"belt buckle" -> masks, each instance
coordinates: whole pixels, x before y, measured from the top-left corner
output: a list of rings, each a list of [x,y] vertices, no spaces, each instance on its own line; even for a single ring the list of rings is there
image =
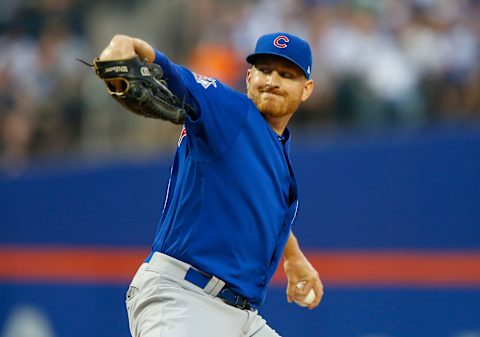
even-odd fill
[[[240,295],[236,294],[231,290],[229,288],[225,288],[221,290],[221,297],[223,301],[227,304],[232,306],[243,310],[247,309],[248,310],[250,309],[250,305],[247,299],[242,298]]]

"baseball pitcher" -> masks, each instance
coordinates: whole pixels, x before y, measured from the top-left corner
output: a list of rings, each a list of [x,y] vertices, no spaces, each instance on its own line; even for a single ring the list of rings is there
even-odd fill
[[[291,133],[286,126],[300,104],[308,99],[315,87],[311,77],[312,57],[309,44],[299,37],[282,32],[260,36],[255,51],[246,58],[251,67],[246,74],[247,94],[239,93],[213,78],[195,73],[171,61],[162,53],[144,41],[124,35],[116,35],[93,64],[96,73],[105,83],[110,94],[126,108],[140,115],[184,125],[173,162],[163,210],[151,251],[131,282],[126,301],[131,333],[134,337],[229,337],[245,336],[266,337],[279,336],[257,312],[264,301],[269,283],[283,255],[285,272],[288,279],[287,300],[312,309],[318,305],[323,295],[323,287],[317,272],[304,256],[292,231],[299,204],[296,178],[290,158]]]

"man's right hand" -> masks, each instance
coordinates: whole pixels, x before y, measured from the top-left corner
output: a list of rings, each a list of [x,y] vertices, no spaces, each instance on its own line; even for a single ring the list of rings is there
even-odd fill
[[[132,58],[136,55],[134,45],[134,39],[128,36],[124,35],[115,35],[112,39],[109,44],[102,52],[99,57],[99,61],[123,60]]]
[[[155,52],[152,46],[146,42],[140,39],[131,37],[126,35],[115,35],[112,39],[109,44],[102,52],[99,57],[99,61],[124,60],[129,59],[137,55],[142,61],[146,59],[148,63],[153,63],[155,56]]]
[[[153,63],[155,56],[155,52],[152,46],[143,40],[125,35],[115,35],[112,39],[109,44],[102,52],[99,57],[99,61],[129,60],[137,55],[143,62],[146,58],[147,62]],[[125,89],[125,83],[120,80],[111,80],[110,82],[117,92],[123,92]]]

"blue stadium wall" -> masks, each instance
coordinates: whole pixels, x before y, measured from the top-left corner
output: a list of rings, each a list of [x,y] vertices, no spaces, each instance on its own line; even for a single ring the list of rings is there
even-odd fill
[[[303,249],[311,253],[335,251],[367,252],[380,255],[392,251],[469,253],[480,257],[480,128],[473,126],[458,126],[363,136],[349,133],[326,136],[295,134],[293,156],[302,199],[295,230]],[[149,249],[163,204],[169,171],[170,159],[148,162],[117,162],[95,166],[74,164],[33,168],[18,178],[0,177],[0,255],[0,261],[8,260],[7,253],[25,248],[41,250],[46,247],[121,249]],[[266,303],[260,312],[282,336],[368,337],[480,337],[480,280],[473,278],[457,284],[358,284],[353,280],[345,283],[325,282],[325,297],[317,309],[309,311],[286,302],[284,286],[279,281],[271,286]],[[27,330],[26,325],[36,327],[39,336],[74,337],[97,336],[129,336],[123,298],[129,281],[42,280],[12,275],[0,267],[0,336],[9,337]],[[28,255],[18,261],[20,272],[32,268]],[[480,268],[479,259],[473,259],[470,266],[473,277]]]

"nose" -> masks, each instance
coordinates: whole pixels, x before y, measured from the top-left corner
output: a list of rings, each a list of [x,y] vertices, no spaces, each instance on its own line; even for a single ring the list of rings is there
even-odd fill
[[[269,75],[267,79],[267,86],[272,87],[270,88],[275,88],[279,87],[280,80],[280,76],[277,71],[272,71]]]

